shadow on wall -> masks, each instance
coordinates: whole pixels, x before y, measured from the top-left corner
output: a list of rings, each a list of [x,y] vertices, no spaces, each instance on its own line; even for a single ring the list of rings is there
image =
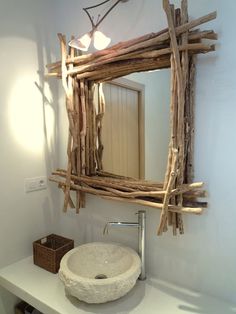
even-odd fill
[[[57,130],[58,108],[59,97],[58,96],[58,84],[57,80],[53,79],[46,81],[45,82],[46,64],[52,63],[51,56],[50,41],[47,34],[43,34],[38,27],[35,30],[37,41],[38,72],[39,82],[35,82],[35,86],[36,86],[41,95],[42,102],[43,120],[44,141],[45,161],[47,169],[47,173],[50,174],[57,164],[58,160]]]
[[[49,16],[55,9],[54,5],[45,1],[40,2],[36,1],[24,0],[19,4],[12,0],[1,3],[0,22],[0,38],[3,45],[0,54],[2,58],[1,67],[4,80],[1,81],[1,94],[0,101],[3,105],[1,118],[4,118],[2,125],[3,132],[12,137],[7,143],[3,140],[1,147],[7,146],[2,161],[3,166],[10,166],[16,178],[12,183],[12,189],[18,190],[16,194],[12,197],[2,191],[2,197],[10,209],[5,216],[7,221],[18,220],[18,226],[12,230],[12,237],[8,238],[7,246],[11,248],[0,262],[3,266],[26,256],[32,251],[31,246],[32,241],[48,232],[53,232],[56,225],[58,206],[58,193],[54,186],[48,186],[48,191],[42,191],[26,195],[22,187],[25,176],[36,176],[42,173],[48,176],[57,163],[58,153],[56,121],[58,112],[58,83],[55,79],[51,82],[45,82],[44,75],[46,64],[52,62],[51,58],[58,47],[54,31],[56,27]],[[34,139],[35,131],[39,136],[39,143],[33,143]],[[10,63],[6,62],[6,57],[12,60]],[[20,225],[21,218],[24,224],[22,228]],[[0,243],[4,251],[5,243]],[[35,154],[33,147],[38,149]],[[37,80],[37,86],[33,83]],[[23,129],[23,133],[17,132]],[[14,130],[11,125],[16,126]],[[21,216],[19,220],[17,215]]]
[[[45,25],[43,28],[42,25],[35,22],[30,18],[23,16],[20,13],[9,18],[15,20],[14,27],[8,29],[8,23],[3,22],[3,31],[0,30],[0,37],[6,45],[3,50],[3,56],[9,53],[9,59],[11,56],[10,50],[19,50],[19,67],[15,66],[13,62],[8,71],[12,71],[11,90],[10,99],[10,103],[14,101],[15,105],[11,104],[9,113],[13,120],[10,124],[18,123],[12,130],[18,142],[29,146],[32,145],[31,152],[40,145],[40,150],[44,151],[45,155],[46,174],[50,174],[57,163],[58,154],[57,135],[58,104],[59,98],[58,82],[54,79],[46,82],[44,75],[46,71],[46,64],[51,63],[51,57],[54,50],[54,41],[52,44]],[[23,20],[31,25],[30,33],[27,28],[21,31]],[[24,45],[26,45],[25,49],[33,49],[32,54],[27,52],[23,55]],[[32,57],[27,64],[27,56]],[[22,143],[30,139],[30,143]],[[27,115],[27,109],[32,108]],[[38,82],[34,81],[38,75]],[[8,31],[3,32],[5,27]],[[14,86],[14,79],[17,81]],[[29,102],[29,106],[24,104]],[[30,116],[35,114],[40,116]],[[20,132],[20,128],[25,130]],[[37,138],[32,138],[35,134]],[[3,72],[5,71],[5,67],[3,67]],[[24,118],[23,122],[20,118]],[[17,134],[18,130],[21,134]]]
[[[34,83],[41,95],[43,118],[44,146],[44,150],[46,173],[48,178],[51,174],[53,170],[55,170],[58,165],[59,148],[58,137],[58,114],[59,94],[58,83],[56,79],[50,79],[45,82],[46,64],[52,63],[51,54],[51,47],[50,40],[46,32],[42,33],[39,27],[35,27],[35,32],[37,40],[38,71],[39,81]],[[60,200],[58,196],[58,189],[53,185],[49,183],[48,186],[52,200],[52,205],[53,211],[48,218],[49,198],[44,201],[43,207],[46,226],[47,224],[50,230],[50,224],[58,222],[59,218],[58,208],[60,207]],[[46,96],[50,94],[50,98]]]
[[[154,288],[174,298],[179,300],[178,308],[188,313],[211,314],[217,313],[228,314],[236,314],[236,308],[230,307],[228,303],[223,303],[221,299],[218,303],[215,298],[212,298],[212,303],[209,302],[210,297],[196,292],[192,292],[188,290],[181,288],[175,287],[164,282],[162,283],[150,280],[148,280],[148,284]]]

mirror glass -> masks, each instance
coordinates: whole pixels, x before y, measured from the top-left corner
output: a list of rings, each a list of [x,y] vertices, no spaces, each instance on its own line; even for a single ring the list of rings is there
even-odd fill
[[[109,172],[120,175],[141,179],[151,180],[163,182],[166,168],[170,130],[170,113],[169,109],[170,99],[170,69],[164,69],[150,72],[134,73],[123,78],[112,81],[107,83],[103,83],[103,90],[105,98],[105,113],[102,125],[102,141],[104,146],[103,155],[103,170]]]

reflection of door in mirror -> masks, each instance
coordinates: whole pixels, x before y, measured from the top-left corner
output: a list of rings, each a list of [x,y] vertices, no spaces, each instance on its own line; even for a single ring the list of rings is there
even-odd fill
[[[108,83],[103,83],[103,90],[105,94],[106,109],[102,125],[102,139],[104,147],[103,156],[103,170],[117,174],[143,179],[163,182],[164,180],[168,151],[168,146],[170,134],[169,106],[170,100],[170,70],[166,69],[160,71],[139,73],[135,73]]]
[[[144,97],[144,85],[123,78],[104,84],[103,89],[106,104],[105,115],[103,120],[102,141],[104,145],[103,160],[103,170],[120,175],[141,179],[144,178],[144,136],[143,132],[144,128],[144,105],[143,101]]]

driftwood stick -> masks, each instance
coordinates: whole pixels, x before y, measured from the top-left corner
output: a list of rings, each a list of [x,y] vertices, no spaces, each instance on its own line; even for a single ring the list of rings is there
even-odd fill
[[[204,182],[199,182],[195,183],[189,184],[184,184],[179,186],[171,191],[172,196],[179,195],[177,194],[182,194],[188,192],[193,191],[197,189],[202,188],[204,184],[202,183]]]
[[[75,208],[75,206],[70,196],[69,199],[69,204],[70,208]],[[58,184],[58,188],[62,189],[65,195],[65,185]]]
[[[183,198],[187,200],[189,199],[190,200],[196,200],[196,198],[203,198],[207,197],[207,191],[205,190],[196,190],[194,191],[184,192]]]
[[[80,67],[76,67],[72,70],[68,70],[68,74],[72,75],[76,75],[79,79],[83,78],[98,79],[103,80],[103,75],[99,76],[99,73],[103,74],[104,66],[108,64],[109,72],[111,73],[111,77],[117,77],[116,67],[117,69],[116,62],[119,62],[119,68],[119,72],[122,71],[123,75],[127,75],[128,73],[151,70],[152,69],[161,69],[170,67],[170,63],[168,61],[171,50],[170,48],[166,48],[161,51],[155,50],[145,53],[139,54],[135,53],[127,55],[123,55],[114,59],[109,59],[99,64],[94,63],[92,66],[86,64],[86,70]],[[187,49],[192,56],[192,54],[207,53],[215,50],[215,45],[206,45],[199,43],[194,43],[184,46],[180,46],[180,52]],[[45,74],[45,77],[56,77],[60,78],[63,76],[59,68],[57,72]],[[160,57],[161,55],[163,58],[155,63],[155,59]],[[137,60],[142,59],[142,63],[138,64],[135,60],[139,61]],[[134,64],[136,68],[132,70]],[[104,80],[105,79],[110,76],[105,76]],[[123,69],[120,69],[121,65]],[[152,62],[150,63],[149,58]]]
[[[67,155],[68,160],[67,165],[66,181],[65,185],[65,189],[64,193],[65,195],[64,200],[63,211],[66,212],[67,210],[68,205],[70,197],[70,191],[71,179],[72,165],[71,158],[72,154],[71,150],[72,142],[72,137],[70,132],[69,131],[68,138]]]
[[[95,85],[93,81],[94,86],[93,89],[93,96],[92,94],[93,100],[92,107],[93,117],[92,121],[93,129],[93,143],[90,144],[92,144],[93,154],[93,161],[94,165],[93,170],[94,170],[94,174],[96,174],[97,168],[96,152],[97,148],[97,136],[96,113],[96,105],[94,97]]]
[[[170,7],[169,2],[168,0],[163,0],[163,6],[166,13],[169,27],[169,32],[171,40],[171,43],[176,70],[177,79],[178,93],[178,104],[179,102],[181,108],[181,112],[179,114],[181,117],[184,106],[184,102],[183,83],[183,79],[181,67],[180,56],[179,52],[178,47],[174,25]],[[179,128],[178,132],[179,134],[180,126]]]
[[[90,62],[102,56],[105,56],[112,52],[116,51],[122,48],[129,47],[134,44],[136,44],[155,37],[164,33],[168,30],[166,29],[162,30],[157,33],[152,33],[144,35],[135,39],[130,40],[122,42],[121,42],[101,51],[96,51],[95,53],[78,56],[74,58],[69,57],[66,61],[67,64],[71,63],[78,64],[82,64]],[[56,61],[56,62],[49,64],[45,66],[49,69],[54,69],[58,67],[61,67],[61,61]]]
[[[177,115],[176,114],[177,104],[176,99],[177,87],[177,83],[175,65],[173,57],[173,55],[171,55],[171,86],[170,107],[170,120],[171,140],[170,138],[168,157],[164,183],[164,189],[166,189],[168,183],[170,172],[172,160],[172,152],[173,148],[177,149],[176,140],[176,119]]]
[[[111,58],[108,53],[104,59],[105,60],[101,61],[95,58],[89,63],[81,64],[76,62],[76,57],[73,64],[79,70],[73,72],[84,72],[89,70],[92,71],[93,67],[111,62],[128,59],[142,58],[148,58],[157,57],[161,55],[165,55],[171,53],[171,49],[169,47],[169,42],[158,46],[156,45],[142,49],[137,50],[129,53],[118,56],[119,57]],[[179,46],[179,51],[186,50],[186,49],[192,54],[206,53],[215,50],[215,45],[209,45],[203,44],[199,41],[202,39],[206,39],[217,40],[217,34],[212,31],[203,31],[201,32],[195,32],[189,35],[189,44],[185,46]],[[49,73],[45,74],[46,77],[61,77],[62,72],[61,71],[61,62],[55,67],[49,68]]]
[[[155,198],[156,197],[160,199],[161,199],[166,195],[166,191],[149,191],[147,192],[143,191],[125,192],[112,188],[108,187],[104,188],[108,191],[109,191],[118,196],[127,198],[146,197],[151,197]],[[179,189],[175,189],[169,192],[169,196],[170,198],[173,196],[179,195],[188,192],[189,192],[193,189],[188,188],[190,189],[186,190],[178,188]],[[100,188],[100,185],[99,186]]]
[[[177,96],[176,98],[177,90],[177,81],[175,64],[172,52],[170,56],[171,78],[171,87],[170,110],[170,128],[171,136],[169,144],[169,161],[168,166],[166,170],[165,184],[164,187],[165,191],[166,191],[171,170],[172,160],[173,155],[172,152],[175,147],[176,150],[176,144],[174,143],[176,136],[176,120]],[[173,213],[168,211],[166,223],[163,229],[164,233],[168,230],[168,226],[172,226],[173,233],[175,236],[176,232],[176,219],[177,213]],[[175,6],[172,4],[171,6],[170,4],[173,22],[176,28],[177,25],[178,26],[176,22]],[[171,196],[169,202],[170,204],[175,205],[175,196]],[[175,186],[175,184],[173,184],[173,189]]]
[[[122,197],[128,198],[143,197],[153,197],[155,198],[156,196],[160,198],[161,197],[165,195],[164,191],[151,191],[145,192],[141,191],[131,192],[125,192],[112,188],[105,187],[107,188],[104,188],[108,191],[112,192],[112,194]]]
[[[71,174],[72,172],[76,172],[76,153],[78,145],[77,136],[76,120],[75,111],[76,104],[75,103],[75,98],[74,91],[75,83],[74,79],[70,76],[68,76],[67,79],[67,91],[66,98],[67,110],[69,121],[69,130],[70,136],[68,140],[68,144],[67,153],[68,158],[67,179],[67,184],[65,192],[64,209],[65,212],[69,203],[70,197],[70,186],[69,184],[71,180]],[[74,48],[70,47],[69,52],[70,57],[74,57],[74,52],[75,54]],[[69,64],[68,66],[70,70],[71,69],[73,68],[73,64]],[[78,213],[78,205],[76,201],[76,210]],[[66,40],[64,36],[64,40],[66,43]]]
[[[80,156],[81,170],[81,174],[85,175],[86,167],[85,145],[86,129],[86,112],[85,93],[85,86],[83,78],[82,80],[78,81],[80,90],[80,110],[81,116],[80,125],[81,123],[80,132]],[[82,192],[84,191],[81,191],[80,196],[80,203],[82,208],[86,207],[85,206],[85,193]]]
[[[123,185],[123,182],[116,183],[104,180],[102,181],[100,180],[96,177],[92,177],[71,175],[71,180],[75,182],[75,183],[82,184],[84,183],[88,185],[95,185],[100,187],[101,188],[105,187],[112,188],[113,192],[116,193],[114,189],[118,190],[118,193],[123,190],[131,193],[124,193],[123,195],[132,197],[141,196],[164,196],[166,192],[167,191],[161,190],[157,191],[153,190],[145,192],[146,191],[141,191],[138,189],[125,187],[125,182]],[[193,194],[193,197],[196,197],[196,195],[204,195],[205,191],[200,190],[196,190],[203,186],[203,182],[196,182],[198,183],[186,184],[182,185],[177,188],[173,189],[170,192],[172,197],[173,196],[180,194],[186,194],[189,199]],[[64,171],[55,171],[51,174],[56,175],[66,178],[66,172]]]
[[[69,93],[67,83],[67,70],[66,61],[67,57],[66,48],[66,41],[64,36],[60,33],[59,32],[58,37],[60,42],[61,50],[61,66],[62,80],[62,84],[67,96]]]
[[[166,13],[169,28],[169,32],[171,41],[171,46],[173,50],[173,55],[175,64],[177,80],[177,84],[178,106],[178,117],[177,132],[177,136],[178,154],[179,172],[177,180],[178,184],[181,184],[182,179],[184,156],[184,117],[185,95],[185,87],[184,82],[185,82],[184,78],[185,76],[182,71],[180,54],[178,48],[178,44],[176,36],[174,24],[170,5],[168,0],[163,0],[163,7]],[[178,216],[178,226],[181,226],[181,230],[183,229],[182,226],[183,225],[181,216]],[[161,234],[164,228],[160,225],[158,232],[158,234]],[[180,204],[181,202],[181,195],[180,197]]]
[[[185,145],[186,141],[185,124],[185,118],[187,102],[187,97],[186,99],[187,91],[188,73],[188,69],[189,59],[188,50],[181,52],[181,59],[183,78],[182,76],[183,82],[183,87],[184,99],[183,106],[179,112],[179,135],[178,142],[180,157],[180,170],[179,174],[177,178],[177,186],[183,184],[184,180],[185,158]],[[182,25],[188,22],[188,9],[187,0],[181,0],[181,14],[180,16]],[[184,233],[183,221],[181,215],[178,215],[177,220],[178,218],[178,226],[180,234]],[[188,43],[188,32],[182,34],[181,39],[181,43],[184,45]],[[177,198],[179,206],[181,206],[183,202],[183,197],[180,193]]]
[[[186,160],[185,155],[185,145],[186,141],[185,124],[185,120],[187,101],[187,87],[188,77],[189,61],[188,50],[181,52],[181,61],[183,78],[183,94],[184,100],[183,104],[179,105],[179,109],[178,116],[178,141],[179,153],[180,157],[179,164],[180,171],[177,180],[177,186],[183,184],[184,180],[184,172],[186,167],[185,160]],[[188,22],[188,9],[187,0],[181,0],[181,14],[180,16],[182,25]],[[181,215],[177,215],[178,222],[178,226],[180,234],[184,233],[183,221]],[[181,37],[181,43],[184,45],[188,43],[188,32],[184,32]],[[183,202],[183,197],[180,193],[177,198],[178,205],[181,206]]]
[[[96,177],[78,176],[72,175],[71,178],[75,183],[81,183],[79,184],[85,183],[88,185],[94,185],[102,187],[100,188],[106,187],[110,187],[114,189],[125,190],[123,191],[131,192],[135,192],[136,190],[137,189],[127,187],[121,184],[115,183],[109,181],[103,180],[98,180],[100,179]],[[59,171],[55,171],[51,173],[53,174],[51,175],[57,175],[61,177],[66,177],[66,173],[64,172]]]
[[[119,57],[123,58],[127,58],[129,54],[142,53],[145,49],[149,49],[156,50],[156,49],[161,50],[163,45],[169,48],[169,43],[161,40],[159,44],[160,48],[157,48],[157,43],[154,42],[153,47],[150,42],[144,41],[145,47],[141,48],[135,48],[129,44],[128,48],[133,47],[131,51],[127,53],[123,51],[122,54],[116,50],[116,53],[114,57],[114,49],[108,49],[102,53],[100,51],[98,56],[96,52],[92,55],[89,55],[87,59],[83,56],[76,57],[72,59],[70,58],[66,60],[65,64],[73,63],[75,65],[81,65],[77,68],[84,72],[86,68],[91,67],[91,62],[95,64],[105,64],[107,59],[112,59],[114,63],[115,59],[113,59]],[[201,40],[202,38],[206,38],[214,40],[218,39],[216,34],[211,30],[210,31],[194,32],[189,33],[189,39],[190,43],[196,41],[194,42]],[[49,76],[58,76],[61,68],[61,62],[57,62],[48,66],[49,70],[55,73],[49,73],[48,77]],[[203,45],[203,50],[200,49],[200,53],[205,51],[205,52],[210,51],[215,49],[208,46],[208,47]],[[154,34],[149,34],[145,36],[151,38]],[[198,49],[196,45],[195,49],[193,45],[193,49],[196,50]],[[176,28],[176,32],[178,32],[178,28]],[[83,66],[84,62],[86,64]],[[81,64],[82,59],[82,66]],[[98,57],[101,56],[103,57]]]
[[[136,44],[133,45],[126,48],[120,49],[119,51],[113,52],[109,56],[113,58],[119,56],[123,54],[126,54],[136,50],[146,48],[147,46],[156,45],[161,43],[171,38],[171,36],[170,32],[164,32],[166,33],[162,34],[155,38],[147,40],[143,42]],[[176,38],[176,36],[181,34],[193,28],[211,20],[216,18],[216,11],[205,16],[185,24],[180,26],[175,29],[173,23],[172,25],[173,27],[171,28],[173,33],[176,34],[174,37]],[[106,59],[106,56],[100,57],[100,61],[104,60],[105,57]],[[164,5],[165,5],[164,9],[167,7],[165,3],[166,1],[164,0]]]
[[[172,161],[172,153],[173,149],[177,149],[177,112],[178,108],[177,93],[177,83],[176,68],[174,60],[173,53],[172,53],[170,57],[171,77],[171,86],[170,109],[170,123],[171,137],[169,145],[169,150],[168,161],[165,178],[164,185],[164,190],[168,189],[167,188],[168,182],[170,176]],[[177,214],[175,213],[168,212],[168,225],[172,226],[173,234],[174,235],[178,234],[177,233],[176,218]],[[171,12],[173,20],[175,27],[179,25],[177,25],[177,20],[175,12],[176,12],[175,9],[174,5],[171,5]],[[171,204],[175,204],[175,198],[172,194],[170,201]],[[167,229],[167,226],[164,228]]]
[[[103,151],[104,147],[102,141],[102,123],[105,112],[105,98],[103,90],[103,84],[99,84],[98,90],[99,94],[98,113],[96,118],[97,122],[97,136],[98,146],[97,150],[98,158],[98,170],[102,170],[103,168],[102,159],[103,155]]]
[[[157,59],[147,63],[143,60],[143,63],[139,63],[136,67],[134,62],[133,65],[126,66],[118,68],[117,67],[117,71],[109,70],[108,71],[107,76],[105,72],[100,74],[102,74],[103,75],[99,75],[99,71],[95,71],[94,73],[97,72],[97,74],[90,77],[90,79],[93,79],[96,83],[100,83],[113,80],[117,78],[125,76],[135,72],[143,72],[151,70],[162,69],[166,69],[170,67],[170,60],[167,58],[159,60],[159,58],[157,58]],[[90,75],[90,72],[86,72],[85,76],[86,76]],[[80,74],[83,75],[85,74]]]
[[[148,181],[135,179],[128,177],[113,174],[109,174],[109,172],[99,171],[97,176],[93,176],[87,177],[85,178],[96,178],[96,180],[101,180],[101,181],[105,180],[108,181],[122,184],[127,185],[132,185],[137,187],[138,188],[143,187],[143,188],[147,187],[158,190],[162,190],[163,188],[163,184],[159,182],[152,181]],[[62,173],[67,171],[64,170],[62,169],[57,169],[57,171],[62,172]]]
[[[106,179],[115,180],[117,183],[119,179],[121,184],[122,183],[131,185],[135,185],[138,187],[142,186],[145,187],[150,187],[158,189],[163,189],[163,183],[152,181],[143,180],[139,180],[134,178],[117,175],[113,174],[109,174],[108,172],[100,171],[96,173],[98,174],[98,176],[102,178],[102,177]]]
[[[77,78],[79,79],[83,78],[87,78],[91,80],[95,80],[101,82],[109,80],[129,74],[135,72],[141,72],[151,70],[169,68],[170,66],[170,59],[168,53],[167,55],[163,55],[159,57],[151,58],[139,58],[135,59],[133,58],[126,60],[126,59],[101,66],[91,71],[87,71],[80,73],[82,74],[77,74]],[[207,51],[214,51],[215,48],[212,44]]]
[[[67,102],[68,116],[70,116],[70,131],[73,137],[73,141],[71,157],[72,168],[72,172],[76,173],[76,150],[78,146],[76,124],[77,120],[75,108],[76,106],[75,101],[76,99],[74,93],[75,84],[75,80],[70,76],[68,76],[67,79],[68,93],[67,98]],[[70,57],[74,57],[75,53],[75,49],[71,47],[69,47],[69,55]],[[72,70],[73,68],[73,64],[69,64],[67,69]],[[73,39],[74,37],[75,36],[70,37]]]
[[[99,57],[107,55],[114,51],[120,50],[121,48],[125,48],[133,46],[135,44],[146,42],[148,40],[158,38],[162,35],[166,36],[161,38],[160,42],[162,42],[169,39],[168,34],[168,29],[165,29],[157,33],[152,33],[144,35],[138,38],[122,42],[102,51],[98,51],[92,54],[90,54],[79,56],[73,58],[69,57],[66,60],[66,64],[72,63],[76,64],[80,64],[87,63],[95,59],[99,59]],[[183,25],[175,30],[178,36],[194,27],[198,26],[211,20],[216,18],[216,12],[212,12],[212,13],[200,18],[190,22],[191,24],[190,26],[188,22],[187,25]],[[199,32],[189,32],[189,37],[190,41],[193,40],[197,40],[205,38],[213,40],[217,40],[218,36],[214,31],[210,30]],[[61,61],[57,61],[46,66],[50,71],[61,67]],[[148,42],[147,46],[150,46],[150,42]]]
[[[90,194],[106,196],[112,196],[114,195],[110,192],[98,189],[92,188],[93,187],[84,186],[72,183],[70,185],[71,189],[76,190],[82,191],[86,193],[90,193]],[[53,182],[55,182],[62,185],[66,185],[66,183],[56,178],[52,177],[50,177],[49,180]]]
[[[80,190],[87,193],[104,197],[115,200],[122,201],[127,201],[129,202],[151,207],[159,209],[162,209],[163,205],[164,204],[158,203],[156,203],[143,200],[135,199],[126,199],[112,196],[112,193],[111,193],[107,191],[103,191],[92,188],[76,185],[72,183],[71,185],[71,189],[78,190]],[[176,206],[172,205],[169,205],[167,209],[173,212],[179,212],[190,213],[198,215],[202,213],[202,208],[181,207]],[[53,177],[50,177],[49,180],[53,182],[55,182],[62,185],[66,185],[64,184],[66,183]]]
[[[176,89],[176,96],[175,94],[176,100],[176,108],[175,115],[176,113],[175,120],[175,146],[178,150],[179,151],[180,150],[181,140],[181,136],[184,136],[180,134],[179,135],[180,126],[183,122],[181,121],[181,117],[180,112],[181,114],[181,107],[180,109],[181,104],[179,103],[178,94],[178,89]],[[181,214],[177,213],[175,213],[173,219],[174,220],[173,227],[173,235],[176,236],[177,234],[177,229],[179,230],[183,230],[183,223]],[[180,10],[179,8],[175,10],[175,20],[176,26],[180,26],[181,24],[181,8]],[[172,197],[171,202],[172,203],[176,205],[178,203],[177,199],[178,195],[177,197]],[[182,168],[182,157],[180,154],[179,163],[179,168],[183,169]],[[177,40],[177,41],[179,45],[182,41],[182,36],[180,36]],[[176,179],[175,186],[178,186],[178,183]],[[178,175],[177,178],[181,175],[180,170]],[[182,108],[182,112],[184,115],[184,111]],[[184,77],[182,74],[182,79],[184,79]],[[183,89],[184,87],[184,80],[183,83]],[[182,103],[182,106],[184,106],[184,103]],[[184,92],[183,90],[183,94],[184,96]],[[178,84],[178,82],[175,83]]]
[[[133,59],[143,59],[156,58],[165,55],[169,55],[172,51],[172,49],[168,47],[169,48],[159,49],[158,50],[154,49],[152,51],[144,52],[134,52],[118,56],[119,57],[110,57],[109,55],[103,58],[105,60],[101,61],[95,59],[93,63],[75,67],[73,69],[69,70],[68,71],[68,75],[78,74],[83,73],[87,71],[91,72],[96,70],[106,64],[113,63],[119,61]],[[214,51],[215,49],[214,45],[208,45],[200,43],[194,43],[190,44],[186,43],[178,47],[179,51],[185,51],[187,50],[198,53],[206,53],[210,51]]]
[[[188,66],[189,62],[188,51],[187,49],[183,51],[182,50],[181,58],[183,77],[183,83],[184,93],[186,93],[188,76]],[[181,23],[182,25],[188,22],[188,11],[187,0],[182,0],[181,3]],[[181,37],[182,45],[184,46],[188,44],[188,32],[184,32]]]
[[[85,103],[86,121],[86,127],[85,146],[85,162],[86,166],[85,171],[86,175],[90,175],[90,155],[89,150],[90,152],[89,134],[91,129],[90,124],[90,117],[89,96],[88,83],[86,80],[84,85],[85,89]]]
[[[192,208],[196,207],[207,208],[208,204],[208,202],[190,200],[186,199],[187,200],[183,199],[183,203],[182,206],[185,207],[192,207]]]
[[[188,99],[188,106],[187,111],[188,115],[186,121],[186,132],[188,136],[186,140],[186,161],[185,176],[185,180],[188,184],[189,183],[193,182],[194,175],[193,158],[194,133],[194,108],[195,110],[194,101],[194,96],[195,70],[195,57],[191,57],[190,59],[189,66],[189,76],[187,93]]]
[[[77,148],[75,152],[76,154],[76,169],[75,173],[79,176],[81,173],[81,164],[80,145],[81,147],[80,138],[80,102],[79,93],[80,93],[79,89],[79,85],[77,80],[74,80],[74,101],[75,121],[75,126],[77,142]],[[81,205],[81,193],[80,191],[76,191],[76,213],[80,213],[79,212]]]
[[[168,57],[167,59],[165,55],[157,58],[150,58],[146,59],[142,58],[135,60],[126,60],[118,61],[114,63],[104,65],[92,71],[85,71],[81,74],[77,74],[77,78],[96,78],[98,75],[98,78],[102,78],[105,73],[107,78],[111,75],[109,74],[113,75],[117,72],[122,72],[120,71],[126,72],[130,71],[132,67],[134,70],[132,71],[136,71],[142,70],[146,67],[147,69],[155,67],[160,68],[168,67],[169,66]],[[99,75],[100,72],[100,77]]]
[[[82,117],[82,128],[80,133],[81,141],[81,173],[84,174],[85,174],[86,164],[85,149],[85,145],[86,127],[86,113],[85,96],[85,92],[84,79],[80,80],[80,94],[81,105]]]
[[[217,40],[219,35],[212,30],[206,30],[204,31],[192,31],[188,33],[189,42],[198,41],[200,41],[202,39]]]
[[[140,205],[147,206],[161,210],[163,206],[163,204],[157,203],[152,202],[143,200],[135,199],[126,199],[118,197],[104,196],[102,196],[102,198],[110,200],[118,201],[123,202],[127,202]],[[174,212],[177,213],[189,213],[198,215],[202,214],[202,208],[181,207],[180,207],[173,205],[168,205],[168,211]]]
[[[97,175],[98,175],[102,177],[109,177],[113,179],[129,180],[132,181],[137,182],[137,181],[141,182],[137,179],[132,177],[129,177],[125,176],[112,173],[107,171],[102,170],[98,170],[96,171]],[[157,184],[159,184],[158,182]]]
[[[96,65],[96,64],[104,62],[104,64],[107,63],[107,59],[115,60],[110,58],[110,53],[108,53],[103,55],[105,58],[102,60],[99,59],[101,58],[94,58],[85,62],[81,62],[83,63],[77,61],[76,58],[73,61],[74,66],[77,66],[79,70],[80,69],[84,68],[84,70],[87,69],[87,66],[91,66],[92,64]],[[151,46],[150,46],[144,49],[139,50],[135,50],[135,51],[128,54],[124,54],[123,56],[131,55],[133,54],[142,53],[163,48],[168,48],[169,46],[169,44],[167,43],[159,45]],[[49,73],[61,72],[61,63],[59,62],[60,63],[56,66],[51,68],[49,68]],[[192,43],[196,43],[197,39],[196,40],[196,36],[194,33],[194,39]],[[122,56],[118,56],[117,59],[121,58],[122,60]]]
[[[89,160],[90,170],[90,174],[94,175],[96,171],[95,158],[95,147],[94,143],[96,142],[96,138],[94,138],[95,117],[95,111],[94,98],[93,100],[94,94],[95,86],[93,82],[90,82],[88,86],[89,87],[88,94],[88,98],[89,118]]]
[[[160,223],[157,234],[160,235],[161,235],[166,224],[168,212],[168,207],[169,201],[171,197],[171,190],[172,190],[177,176],[178,158],[178,151],[175,149],[173,149],[172,164],[171,171],[164,198],[163,202],[163,206],[160,219]]]
[[[179,119],[178,121],[179,115],[179,107],[178,94],[178,90],[177,74],[176,76],[176,85],[175,104],[176,108],[175,109],[175,118],[174,116],[175,122],[175,130],[174,128],[175,140],[174,147],[179,150],[179,138],[178,133]],[[179,222],[182,223],[179,219],[180,214],[176,213],[174,214],[173,215],[173,235],[176,236],[177,234],[177,228],[179,231]],[[175,19],[175,23],[176,27],[181,25],[181,11],[178,7],[173,14],[173,19]],[[172,197],[171,199],[171,203],[175,205],[177,205],[177,197]],[[179,45],[181,42],[181,38],[178,38],[177,41]],[[175,63],[175,62],[173,54],[172,54],[174,65]],[[175,186],[177,186],[177,182],[175,182]]]

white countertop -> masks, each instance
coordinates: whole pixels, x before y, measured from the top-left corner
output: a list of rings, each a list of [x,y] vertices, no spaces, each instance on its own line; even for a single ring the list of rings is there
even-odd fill
[[[129,313],[136,314],[184,314],[188,313],[213,314],[229,314],[236,313],[236,306],[211,297],[200,294],[156,279],[150,278],[143,282],[138,281],[135,287],[124,297],[118,300],[104,304],[91,305],[81,302],[74,298],[69,298],[65,296],[63,283],[59,280],[58,276],[44,270],[38,267],[33,264],[32,257],[29,257],[6,267],[0,270],[0,285],[14,294],[32,305],[45,314],[77,314],[88,313],[111,314],[125,314]]]

